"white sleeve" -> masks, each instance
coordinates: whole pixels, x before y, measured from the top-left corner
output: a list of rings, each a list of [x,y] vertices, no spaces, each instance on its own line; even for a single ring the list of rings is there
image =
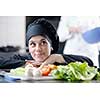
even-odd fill
[[[70,38],[71,34],[69,34],[68,27],[67,28],[68,21],[68,17],[66,16],[62,16],[58,26],[57,32],[59,36],[60,42],[63,42],[69,38]]]

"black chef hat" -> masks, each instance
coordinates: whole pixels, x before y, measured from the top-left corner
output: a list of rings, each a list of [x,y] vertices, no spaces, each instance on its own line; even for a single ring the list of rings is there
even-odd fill
[[[41,18],[34,21],[34,22],[29,25],[27,31],[26,35],[27,45],[29,40],[32,36],[40,35],[45,36],[47,36],[51,42],[51,44],[53,48],[53,49],[52,53],[56,53],[59,47],[59,38],[55,29],[53,25],[45,19],[43,18]]]

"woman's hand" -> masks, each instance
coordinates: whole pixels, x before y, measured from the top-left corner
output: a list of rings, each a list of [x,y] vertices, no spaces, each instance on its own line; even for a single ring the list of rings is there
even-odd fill
[[[52,64],[56,62],[61,63],[65,63],[65,61],[62,55],[58,54],[53,54],[51,55],[43,62],[39,68],[40,70],[44,65],[51,64]]]
[[[36,76],[34,77],[41,76],[40,69],[37,68],[40,67],[41,63],[37,62],[33,60],[26,60],[25,69],[25,76],[29,77],[33,77]]]
[[[38,67],[36,68],[40,67],[40,66],[42,63],[34,61],[35,60],[27,60],[26,63],[26,65],[30,64],[34,67]]]
[[[25,65],[25,76],[27,76],[27,77],[38,77],[38,76],[41,76],[41,72],[40,72],[40,69],[38,69],[38,67],[36,65],[34,65],[34,63],[32,63],[32,60],[31,63],[29,61],[26,63],[26,65]],[[36,63],[35,64],[36,64]],[[40,66],[40,65],[39,65]]]

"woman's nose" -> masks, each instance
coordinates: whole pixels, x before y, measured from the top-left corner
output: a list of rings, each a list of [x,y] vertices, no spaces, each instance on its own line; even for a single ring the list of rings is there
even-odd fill
[[[41,47],[38,43],[36,46],[36,50],[41,50]]]

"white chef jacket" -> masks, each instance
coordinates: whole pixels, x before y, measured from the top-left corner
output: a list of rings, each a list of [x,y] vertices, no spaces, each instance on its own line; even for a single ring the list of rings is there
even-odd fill
[[[70,54],[81,55],[89,57],[92,61],[93,61],[94,65],[98,67],[98,56],[99,52],[98,49],[97,44],[91,44],[87,43],[84,39],[83,41],[82,34],[86,31],[92,29],[96,27],[100,27],[100,21],[99,16],[62,16],[58,27],[57,32],[59,36],[60,42],[64,42],[66,39],[67,41],[65,45],[63,53],[66,54]],[[69,33],[68,28],[71,27],[77,27],[80,26],[81,28],[81,33]]]

